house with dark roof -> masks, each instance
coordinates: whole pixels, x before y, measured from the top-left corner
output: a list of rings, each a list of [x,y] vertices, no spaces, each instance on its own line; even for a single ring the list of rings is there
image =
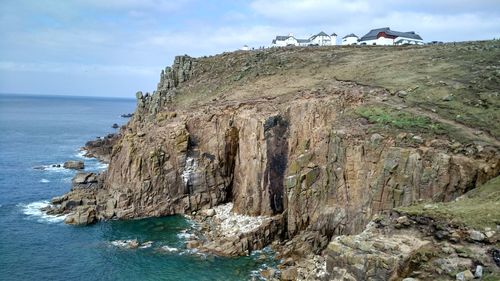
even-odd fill
[[[417,34],[413,31],[405,32],[396,31],[392,30],[388,27],[373,29],[365,35],[359,39],[359,45],[393,45],[416,44],[420,45],[423,44],[423,39]]]
[[[307,39],[301,39],[295,38],[291,33],[287,36],[277,36],[272,42],[272,47],[298,46],[325,46],[336,45],[337,35],[334,33],[330,35],[326,34],[325,32],[321,31],[320,33],[313,35]]]
[[[357,45],[358,43],[358,41],[359,37],[352,33],[347,35],[342,38],[342,45]]]

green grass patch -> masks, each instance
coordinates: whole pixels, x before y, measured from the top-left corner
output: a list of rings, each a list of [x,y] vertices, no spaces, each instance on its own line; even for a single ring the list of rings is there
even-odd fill
[[[495,229],[497,224],[500,224],[500,175],[479,187],[467,193],[461,200],[443,203],[428,204],[424,203],[406,207],[397,208],[396,210],[410,215],[415,215],[431,217],[438,220],[452,221],[461,224],[477,229],[482,230],[486,227]]]
[[[398,111],[387,107],[375,106],[367,106],[365,107],[360,107],[355,110],[357,114],[367,119],[372,123],[391,126],[399,129],[424,133],[443,134],[448,133],[447,127],[440,123],[435,122],[431,119],[429,117],[416,115],[402,111]]]

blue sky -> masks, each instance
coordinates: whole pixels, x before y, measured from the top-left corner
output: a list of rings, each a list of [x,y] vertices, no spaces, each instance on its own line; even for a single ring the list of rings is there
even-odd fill
[[[298,37],[305,37],[318,32],[337,33],[339,37],[351,33],[363,35],[372,28],[389,26],[395,30],[418,32],[425,40],[458,41],[500,38],[500,1],[496,0],[433,0],[409,1],[401,0],[301,0],[226,0],[220,1],[194,0],[2,0],[0,6],[0,93],[19,93],[134,97],[136,90],[151,91],[155,89],[161,69],[171,64],[175,55],[184,54],[200,56],[235,50],[245,44],[256,47],[268,46],[275,35],[292,33]]]

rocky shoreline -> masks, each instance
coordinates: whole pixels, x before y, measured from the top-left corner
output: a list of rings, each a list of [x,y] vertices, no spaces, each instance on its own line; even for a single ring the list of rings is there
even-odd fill
[[[451,120],[447,111],[429,109],[425,105],[408,108],[407,101],[420,90],[392,84],[392,76],[386,87],[366,85],[348,80],[331,79],[332,68],[318,68],[313,62],[318,57],[336,64],[336,57],[322,49],[314,49],[309,62],[305,58],[306,54],[284,49],[244,54],[228,54],[207,58],[176,57],[173,65],[163,70],[155,94],[137,92],[137,109],[130,121],[116,134],[88,142],[85,147],[87,154],[109,164],[108,170],[99,174],[76,174],[71,192],[53,200],[54,206],[48,212],[67,215],[66,222],[72,224],[90,224],[100,220],[156,217],[177,214],[187,215],[199,225],[199,233],[187,240],[187,247],[201,252],[225,256],[245,255],[271,245],[280,261],[280,266],[262,271],[262,277],[271,280],[468,280],[476,274],[499,274],[499,266],[496,262],[499,245],[497,241],[499,221],[495,215],[500,209],[494,201],[482,210],[463,211],[455,206],[453,215],[477,212],[487,218],[489,230],[471,226],[469,220],[460,225],[442,223],[439,212],[429,215],[405,213],[401,208],[424,204],[423,210],[431,210],[440,202],[459,202],[464,195],[478,189],[500,175],[500,146],[498,140],[488,132],[468,127],[468,119]],[[444,82],[419,84],[428,90],[457,91]],[[285,78],[305,68],[309,71],[296,79]],[[493,191],[483,196],[486,201],[497,193]],[[302,61],[304,65],[290,67],[294,61]],[[489,85],[487,80],[470,86]],[[438,49],[440,56],[445,57],[449,54]]]

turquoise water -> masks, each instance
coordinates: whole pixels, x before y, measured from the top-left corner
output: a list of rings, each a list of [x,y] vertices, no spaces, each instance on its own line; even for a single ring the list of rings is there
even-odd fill
[[[122,124],[128,120],[121,118],[120,114],[134,112],[135,100],[79,97],[63,97],[7,95],[0,94],[0,280],[247,280],[267,263],[272,263],[271,258],[260,259],[260,252],[248,257],[226,258],[203,255],[184,249],[185,234],[193,231],[193,224],[180,216],[126,221],[115,221],[103,222],[87,227],[76,227],[63,224],[61,218],[43,215],[37,208],[44,205],[52,197],[63,194],[69,190],[74,171],[57,168],[37,170],[32,167],[59,164],[72,159],[81,159],[85,161],[87,171],[99,171],[107,167],[93,159],[83,158],[78,149],[87,141],[114,131],[110,126],[114,123]],[[141,249],[125,249],[112,245],[113,240],[136,239],[140,242],[153,241],[152,247]]]

